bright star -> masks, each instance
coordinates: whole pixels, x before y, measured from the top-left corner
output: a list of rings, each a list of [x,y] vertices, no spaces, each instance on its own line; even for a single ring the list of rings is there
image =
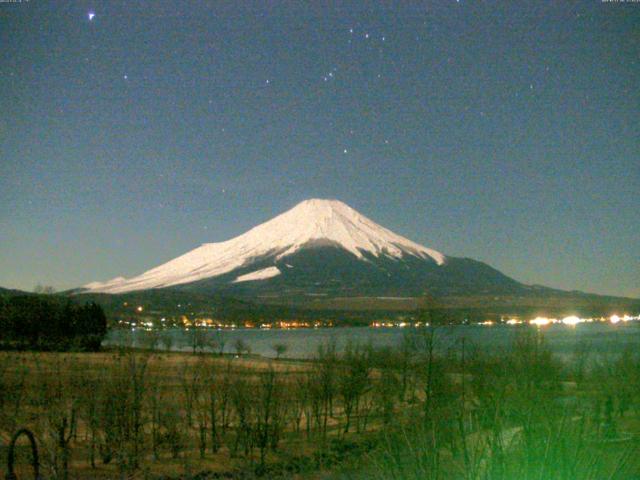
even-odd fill
[[[95,13],[92,11],[91,11],[88,13],[88,17],[89,21],[92,21],[95,16]]]

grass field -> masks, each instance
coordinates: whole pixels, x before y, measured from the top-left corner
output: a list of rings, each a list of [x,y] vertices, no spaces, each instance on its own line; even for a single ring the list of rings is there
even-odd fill
[[[0,352],[0,471],[4,476],[8,442],[16,429],[29,428],[37,439],[43,478],[391,478],[476,479],[546,478],[624,479],[640,475],[637,458],[640,428],[640,360],[632,351],[600,364],[579,348],[569,363],[557,361],[538,334],[524,328],[509,351],[496,355],[477,351],[470,345],[459,354],[436,355],[437,330],[432,328],[408,338],[398,349],[374,350],[368,346],[351,345],[339,356],[331,344],[322,347],[313,361],[274,360],[257,357],[117,350],[95,353]],[[18,443],[16,471],[28,479],[30,457],[24,439]]]

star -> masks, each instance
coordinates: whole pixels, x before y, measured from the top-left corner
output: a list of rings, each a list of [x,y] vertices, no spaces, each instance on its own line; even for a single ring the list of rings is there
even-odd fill
[[[126,75],[123,75],[123,79],[126,80],[128,80],[128,75],[124,74]]]
[[[348,152],[347,148],[346,150],[345,148],[343,151],[344,154],[347,154]]]
[[[88,20],[91,21],[94,19],[95,15],[96,14],[92,11],[89,11],[87,17],[88,15]]]

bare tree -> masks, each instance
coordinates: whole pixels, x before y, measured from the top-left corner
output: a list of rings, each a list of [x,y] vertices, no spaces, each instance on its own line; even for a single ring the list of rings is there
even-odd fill
[[[293,392],[291,405],[293,426],[295,432],[299,434],[303,418],[305,418],[307,427],[307,435],[309,435],[311,415],[309,411],[310,398],[308,386],[308,376],[306,372],[296,373],[294,378],[290,381],[286,388],[288,390]]]
[[[319,345],[315,365],[315,369],[310,379],[312,398],[312,404],[315,411],[315,415],[323,440],[326,439],[329,418],[333,413],[333,402],[336,391],[336,380],[337,358],[336,346],[335,341],[331,341],[325,345]]]
[[[55,443],[53,461],[53,465],[56,476],[64,480],[69,479],[69,464],[71,456],[71,441],[74,435],[76,427],[77,400],[73,396],[74,392],[70,392],[66,387],[61,368],[60,363],[56,363],[56,375],[51,376],[49,381],[41,379],[44,383],[42,391],[44,395],[42,400],[47,406],[47,419],[49,434]]]
[[[358,411],[362,395],[370,388],[370,381],[369,377],[371,368],[369,355],[370,349],[349,343],[347,343],[339,372],[338,389],[343,401],[343,406],[346,420],[344,430],[345,433],[349,432],[352,414]]]
[[[245,353],[250,355],[251,349],[247,342],[240,338],[239,338],[234,341],[234,348],[238,356],[241,356]]]
[[[192,388],[194,397],[194,408],[196,413],[197,433],[199,454],[202,460],[205,456],[207,445],[207,439],[210,421],[210,397],[209,392],[210,382],[208,378],[210,371],[209,366],[204,358],[201,358],[199,362],[194,367],[197,373],[195,374]]]
[[[240,447],[243,448],[245,456],[249,455],[253,448],[252,421],[252,408],[254,401],[255,390],[248,382],[244,375],[236,375],[231,386],[231,397],[236,417],[236,434],[234,444],[232,448],[232,454],[236,456]]]
[[[179,405],[173,400],[168,399],[165,403],[159,417],[162,434],[162,443],[168,445],[173,459],[177,459],[183,451],[185,447],[185,433],[183,428]]]
[[[166,351],[171,351],[172,348],[174,344],[174,336],[170,330],[164,330],[160,336],[160,340]]]
[[[146,398],[148,405],[150,425],[151,435],[151,448],[154,460],[158,460],[160,458],[161,428],[161,412],[163,407],[164,401],[159,383],[156,379],[150,378],[149,387],[149,394]]]
[[[100,434],[99,411],[99,399],[102,394],[101,387],[101,382],[96,374],[82,370],[80,381],[79,380],[80,392],[78,397],[79,403],[79,417],[82,421],[85,427],[85,439],[89,446],[89,456],[91,467],[96,469],[96,453]]]
[[[115,456],[121,475],[125,475],[126,472],[138,469],[140,460],[140,450],[142,446],[144,418],[143,413],[143,401],[147,386],[146,377],[149,355],[129,352],[124,355],[115,358],[116,364],[103,378],[105,393],[101,398],[100,413],[104,439],[101,451],[104,463],[107,463]]]
[[[278,388],[275,371],[270,367],[267,372],[261,375],[260,381],[257,386],[258,392],[255,405],[256,411],[255,431],[256,441],[260,454],[260,465],[264,468],[266,450],[269,444],[271,436],[274,434],[275,414],[277,408]]]
[[[200,373],[198,369],[193,367],[188,361],[184,361],[181,365],[180,370],[180,382],[182,389],[182,395],[184,409],[188,427],[189,429],[193,427],[193,416],[194,408],[200,384]]]
[[[288,345],[283,343],[276,343],[271,346],[272,350],[276,353],[276,360],[279,360],[282,355],[285,354],[288,349]]]
[[[224,387],[224,383],[219,371],[217,365],[213,363],[208,363],[204,379],[204,385],[206,392],[204,400],[200,407],[204,410],[204,414],[208,415],[211,451],[216,454],[220,446],[220,439],[219,424],[221,420],[221,406],[223,402],[222,395],[222,391]]]
[[[221,357],[224,353],[225,346],[227,342],[227,341],[225,333],[220,329],[218,329],[215,334],[214,341],[215,344],[217,348],[218,353]]]
[[[142,343],[145,349],[153,351],[158,346],[160,339],[159,334],[157,330],[152,330],[150,331],[146,331],[142,339]]]
[[[198,351],[202,353],[207,345],[207,331],[201,327],[194,326],[189,329],[189,339],[192,351],[195,355]]]

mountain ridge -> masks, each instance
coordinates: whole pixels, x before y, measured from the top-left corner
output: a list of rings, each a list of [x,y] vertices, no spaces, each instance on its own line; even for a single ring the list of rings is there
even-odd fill
[[[338,200],[310,199],[230,240],[205,244],[132,278],[121,277],[105,282],[93,282],[75,290],[75,294],[108,296],[151,292],[176,298],[230,298],[246,302],[291,305],[314,308],[362,306],[365,298],[373,309],[379,304],[395,309],[400,299],[436,298],[443,305],[537,304],[569,303],[582,304],[621,302],[626,304],[635,300],[554,289],[548,287],[523,284],[483,262],[469,258],[449,256],[414,242],[383,227]]]
[[[237,269],[241,269],[262,258],[272,258],[276,262],[303,249],[326,244],[335,244],[360,260],[367,260],[367,254],[377,257],[384,256],[397,259],[407,256],[412,256],[443,265],[446,261],[445,255],[414,242],[383,227],[338,200],[309,199],[298,204],[291,209],[227,241],[204,244],[176,258],[129,279],[120,277],[104,282],[92,282],[82,287],[87,291],[107,293],[124,293],[129,291],[168,287],[186,284],[226,274]]]

